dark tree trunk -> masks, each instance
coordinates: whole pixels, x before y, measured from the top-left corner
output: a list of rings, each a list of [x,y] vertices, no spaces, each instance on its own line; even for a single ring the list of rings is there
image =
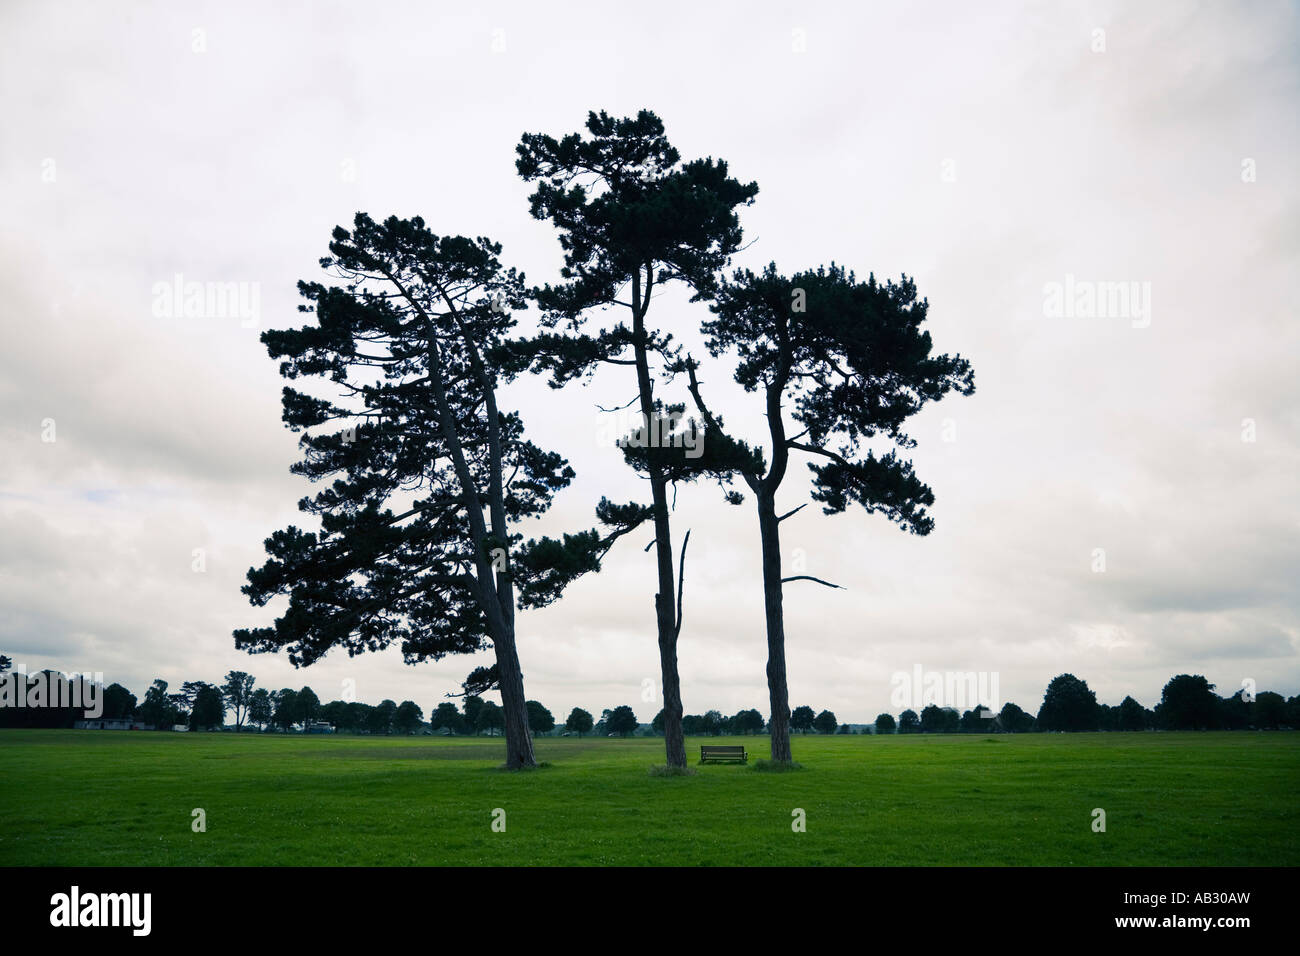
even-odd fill
[[[678,627],[674,607],[673,556],[667,498],[667,480],[651,455],[650,474],[653,503],[658,590],[654,598],[661,665],[666,762],[669,767],[686,768],[686,759],[682,726],[682,705],[677,660]],[[649,371],[644,317],[648,304],[652,277],[647,269],[646,297],[642,297],[640,268],[633,275],[634,346],[640,405],[648,442],[656,440],[659,430],[655,425],[652,384]]]
[[[517,769],[536,766],[532,739],[528,724],[524,686],[513,633],[509,633],[493,639],[499,671],[507,755],[506,760],[506,769]]]
[[[762,489],[757,496],[760,527],[768,657],[767,670],[771,714],[769,722],[772,761],[788,762],[792,760],[789,723],[790,715],[784,645],[783,590],[778,518],[772,493]]]

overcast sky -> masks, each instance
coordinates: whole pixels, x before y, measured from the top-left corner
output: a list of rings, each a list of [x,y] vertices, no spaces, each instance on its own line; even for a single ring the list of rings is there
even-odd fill
[[[649,9],[602,4],[468,4],[18,3],[0,3],[0,649],[28,667],[100,672],[142,695],[151,679],[215,681],[235,667],[273,688],[309,684],[327,701],[351,678],[361,701],[414,699],[427,712],[490,654],[408,667],[397,649],[352,659],[338,652],[307,670],[235,651],[231,629],[271,622],[238,591],[267,534],[294,521],[308,482],[288,474],[297,439],[280,424],[278,367],[258,341],[260,329],[298,325],[296,280],[317,278],[331,227],[355,214],[423,216],[436,233],[493,236],[532,282],[555,278],[561,253],[551,226],[531,220],[512,150],[521,133],[579,130],[589,109],[657,111],[683,157],[720,156],[761,191],[742,219],[750,245],[737,264],[796,270],[835,260],[864,274],[915,276],[937,347],[971,359],[979,391],[929,408],[913,421],[915,469],[936,493],[934,533],[921,539],[863,512],[827,517],[811,506],[783,525],[785,557],[846,590],[794,582],[785,591],[791,700],[857,723],[891,709],[891,674],[911,670],[996,672],[1001,696],[1036,712],[1050,677],[1072,671],[1113,705],[1130,693],[1150,707],[1173,673],[1204,673],[1226,696],[1248,679],[1290,696],[1300,690],[1300,397],[1296,311],[1300,168],[1295,4],[656,3]],[[526,691],[557,714],[631,704],[644,722],[660,708],[653,611],[653,556],[622,541],[600,575],[578,582],[556,606],[518,618]],[[757,522],[752,502],[727,508],[708,484],[678,492],[674,535],[691,531],[679,652],[685,711],[768,709]],[[598,497],[646,497],[646,488],[601,441],[598,405],[623,405],[634,386],[617,368],[557,394],[535,379],[507,390],[537,442],[567,454],[580,476],[536,531],[589,527]],[[157,317],[154,285],[184,281],[249,283],[259,317]],[[760,411],[717,363],[702,376],[730,423],[761,439]],[[1127,314],[1052,308],[1053,289],[1075,296],[1095,282],[1136,283]],[[697,346],[702,307],[669,295],[655,303],[659,322]],[[779,507],[807,500],[803,465],[786,480]]]

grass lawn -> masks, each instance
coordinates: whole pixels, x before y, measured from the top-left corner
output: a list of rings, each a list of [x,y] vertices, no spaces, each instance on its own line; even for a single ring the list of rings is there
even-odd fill
[[[519,864],[702,865],[1300,865],[1300,732],[795,737],[794,751],[804,770],[769,774],[738,765],[707,765],[690,777],[652,777],[648,768],[664,759],[661,739],[539,738],[536,748],[544,769],[520,773],[500,771],[503,743],[489,738],[405,738],[0,730],[0,865],[515,865]],[[709,738],[708,743],[744,743],[753,758],[766,756],[767,738]],[[206,810],[206,833],[191,832],[192,809]],[[806,811],[806,833],[791,832],[793,809]],[[1106,811],[1106,833],[1092,832],[1093,808]],[[493,808],[506,810],[506,832],[492,831]],[[688,740],[688,754],[697,759],[700,740]]]

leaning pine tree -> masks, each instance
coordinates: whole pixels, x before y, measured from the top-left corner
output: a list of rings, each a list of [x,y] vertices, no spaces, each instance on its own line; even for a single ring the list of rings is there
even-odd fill
[[[548,604],[575,575],[599,568],[599,558],[623,528],[603,538],[597,531],[524,543],[512,527],[547,510],[554,494],[575,476],[562,457],[524,440],[520,416],[497,409],[498,376],[487,357],[513,325],[510,310],[526,306],[521,276],[498,261],[500,247],[484,238],[436,237],[420,219],[375,221],[358,213],[352,231],[337,227],[322,265],[342,285],[298,284],[315,324],[263,333],[262,340],[288,380],[318,376],[338,392],[328,399],[284,387],[283,420],[302,436],[303,459],[292,470],[313,480],[334,480],[298,506],[320,520],[319,532],[290,527],[267,538],[268,562],[250,570],[244,592],[257,607],[286,594],[289,606],[273,626],[235,631],[236,646],[255,653],[287,649],[294,666],[309,665],[337,646],[353,655],[399,643],[408,664],[492,647],[504,714],[508,768],[535,765],[515,632],[515,606]],[[640,523],[641,510],[601,503],[602,519]]]
[[[669,486],[694,474],[726,471],[725,458],[736,449],[715,444],[712,436],[704,436],[704,451],[715,460],[707,464],[660,443],[665,435],[675,434],[682,407],[665,404],[654,392],[655,364],[665,371],[677,355],[671,336],[654,326],[650,312],[655,292],[671,283],[682,283],[697,299],[708,299],[742,239],[736,208],[751,203],[758,187],[730,178],[726,162],[709,158],[682,163],[656,114],[643,110],[634,118],[615,119],[603,112],[588,114],[586,137],[576,132],[559,139],[543,134],[525,134],[518,148],[517,172],[537,187],[530,198],[533,217],[550,220],[559,231],[564,255],[563,282],[533,290],[532,294],[543,311],[544,331],[515,356],[517,364],[550,373],[555,388],[605,365],[624,366],[635,375],[635,403],[641,422],[627,446],[627,461],[648,479],[652,501],[648,510],[654,529],[657,587],[654,599],[664,701],[663,722],[668,766],[686,766],[676,645],[681,627],[681,561],[676,583],[669,506]],[[609,307],[624,311],[625,319],[591,331],[586,322]]]
[[[914,282],[905,275],[900,282],[857,281],[852,273],[834,265],[785,278],[771,265],[759,276],[745,269],[721,285],[711,306],[715,318],[703,325],[711,355],[735,352],[735,379],[747,392],[761,392],[769,435],[766,445],[767,468],[741,474],[757,497],[768,651],[771,756],[774,761],[791,762],[790,729],[783,609],[783,585],[804,579],[832,587],[838,586],[807,574],[783,577],[779,525],[807,504],[778,515],[776,500],[793,452],[811,457],[812,495],[827,514],[843,513],[852,503],[881,514],[913,534],[926,535],[934,525],[927,511],[935,496],[893,449],[879,457],[863,444],[880,436],[903,450],[916,444],[902,429],[906,419],[950,391],[972,395],[975,383],[969,362],[959,356],[932,355],[930,333],[921,329],[929,304],[917,298]],[[720,425],[705,403],[694,361],[682,360],[696,404],[709,427]],[[787,410],[796,427],[787,429]]]

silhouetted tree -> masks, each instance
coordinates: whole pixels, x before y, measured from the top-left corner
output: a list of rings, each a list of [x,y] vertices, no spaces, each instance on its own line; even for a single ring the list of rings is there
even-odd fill
[[[465,720],[452,702],[441,702],[437,706],[430,718],[430,726],[433,731],[444,730],[452,734],[464,733],[466,727]]]
[[[775,498],[785,477],[792,452],[814,457],[812,499],[822,504],[825,514],[838,514],[855,505],[884,516],[912,534],[927,535],[934,526],[927,509],[934,501],[933,492],[893,450],[880,458],[861,444],[881,435],[905,450],[916,444],[901,428],[909,417],[950,391],[971,395],[975,384],[969,363],[959,356],[932,354],[930,332],[921,330],[929,307],[908,277],[879,284],[872,274],[865,283],[835,264],[785,277],[771,264],[759,276],[745,269],[720,286],[711,308],[715,317],[703,326],[710,354],[736,353],[735,380],[748,391],[760,392],[769,433],[766,451],[771,465],[739,473],[756,495],[761,545],[768,649],[767,673],[771,706],[771,756],[776,761],[792,760],[788,729],[789,709],[784,642],[783,585],[804,579],[833,588],[840,586],[805,573],[783,578],[779,525],[805,505],[778,515]],[[680,362],[689,374],[691,393],[711,435],[724,432],[723,424],[705,403],[693,359]],[[787,430],[786,405],[796,429]]]
[[[1115,729],[1121,731],[1137,731],[1146,729],[1147,723],[1145,708],[1131,696],[1126,696],[1116,710],[1115,721]]]
[[[273,694],[273,704],[274,708],[273,723],[287,733],[299,719],[299,709],[297,705],[297,692],[290,688],[285,688]]]
[[[114,683],[104,689],[103,710],[103,716],[107,718],[128,719],[132,717],[136,709],[137,699],[127,688],[120,684]]]
[[[1014,733],[1030,732],[1034,726],[1034,718],[1017,705],[1011,702],[1006,702],[997,716],[997,723],[1003,732]]]
[[[305,727],[307,723],[316,719],[319,713],[320,699],[309,686],[305,686],[296,693],[294,700],[294,722],[301,724]]]
[[[465,697],[462,706],[464,719],[469,730],[478,733],[478,716],[486,702],[479,695],[471,694]]]
[[[550,733],[555,727],[555,719],[549,710],[539,702],[530,700],[527,704],[530,730],[535,734]]]
[[[635,732],[638,726],[638,721],[632,707],[621,705],[610,710],[605,721],[606,732],[626,736]]]
[[[896,722],[893,716],[887,713],[881,713],[875,720],[876,733],[894,733],[896,729]]]
[[[588,114],[585,136],[576,132],[558,139],[545,134],[524,134],[517,149],[519,175],[537,187],[530,198],[532,216],[550,221],[560,232],[564,255],[563,282],[533,290],[546,330],[516,354],[516,365],[549,373],[556,388],[605,364],[627,366],[635,371],[641,425],[624,445],[625,457],[649,479],[652,504],[641,512],[653,519],[658,587],[655,608],[664,700],[665,747],[669,766],[686,767],[676,647],[682,622],[680,597],[686,542],[675,574],[668,501],[668,485],[713,470],[707,459],[725,453],[724,447],[705,440],[699,457],[693,456],[699,442],[678,434],[668,441],[683,407],[664,404],[654,393],[651,364],[658,359],[667,371],[677,356],[671,337],[651,324],[648,315],[655,290],[679,280],[698,298],[708,298],[742,238],[735,207],[750,203],[758,187],[729,178],[726,163],[707,158],[681,163],[657,115],[643,110],[634,118],[615,119],[603,112]],[[591,333],[582,329],[591,312],[611,307],[627,308],[629,319]]]
[[[934,704],[930,704],[923,709],[920,716],[920,730],[925,733],[952,733],[960,730],[960,716],[956,710],[951,708],[942,708]]]
[[[1162,689],[1160,711],[1163,725],[1169,729],[1191,729],[1195,730],[1212,729],[1218,726],[1219,698],[1214,693],[1214,686],[1204,676],[1181,674],[1172,678]]]
[[[156,679],[147,690],[143,701],[139,706],[139,716],[142,721],[158,729],[169,729],[176,721],[176,709],[167,692],[168,683],[160,679]]]
[[[392,699],[386,699],[370,710],[367,722],[367,730],[372,734],[391,734],[397,711],[398,705]]]
[[[398,705],[394,714],[393,727],[396,732],[409,735],[419,728],[423,719],[422,709],[412,701],[407,700]]]
[[[1099,720],[1098,707],[1095,693],[1089,689],[1087,683],[1067,673],[1058,676],[1049,683],[1037,717],[1037,724],[1040,729],[1048,731],[1094,731],[1098,729]]]
[[[807,733],[813,729],[816,718],[816,714],[811,707],[805,706],[801,706],[794,709],[791,714],[790,721],[792,729],[803,733]]]
[[[731,720],[731,732],[736,734],[745,735],[761,732],[764,728],[764,719],[757,709],[749,709],[738,712]]]
[[[824,710],[817,715],[814,721],[814,727],[820,734],[834,734],[838,725],[837,719],[834,713],[828,710]]]
[[[565,728],[568,732],[578,734],[581,738],[585,733],[590,733],[593,727],[593,717],[590,713],[580,708],[574,707],[566,721]]]
[[[255,682],[254,676],[245,672],[233,670],[226,675],[225,680],[220,689],[226,703],[234,713],[236,733],[240,730],[247,717]]]
[[[519,415],[498,410],[498,372],[487,357],[514,325],[510,310],[526,307],[521,276],[499,262],[500,246],[488,240],[435,236],[419,218],[378,222],[358,212],[351,231],[336,226],[323,268],[342,285],[298,284],[315,324],[263,333],[262,340],[285,378],[322,377],[340,393],[330,400],[285,387],[283,419],[302,435],[303,459],[292,470],[313,480],[334,479],[321,492],[300,502],[300,509],[320,519],[319,533],[291,527],[267,538],[268,563],[250,571],[244,591],[258,607],[281,593],[289,596],[288,610],[272,627],[235,631],[236,646],[255,652],[287,649],[294,666],[309,665],[337,645],[352,654],[400,643],[408,664],[493,647],[504,709],[508,768],[534,765],[515,633],[515,603],[537,607],[555,599],[573,575],[598,568],[599,535],[592,532],[571,555],[568,540],[522,543],[514,526],[543,512],[575,475],[564,459],[525,440]]]
[[[203,683],[195,692],[190,717],[190,727],[195,730],[212,729],[223,725],[225,708],[220,689],[214,685]]]
[[[247,717],[250,722],[258,725],[259,729],[264,729],[273,719],[274,708],[270,693],[266,688],[257,688],[252,693],[249,700]]]
[[[906,709],[900,714],[898,731],[900,734],[907,733],[916,733],[920,731],[920,718],[914,710]]]
[[[351,724],[348,703],[342,700],[333,700],[321,706],[319,715],[320,719],[334,727],[336,731],[341,732],[355,729]]]
[[[494,701],[486,700],[478,711],[475,721],[476,730],[485,732],[490,736],[504,728],[505,722],[503,711]]]
[[[1253,714],[1253,726],[1262,729],[1277,729],[1286,723],[1286,699],[1274,692],[1262,691],[1257,694],[1254,701]]]

